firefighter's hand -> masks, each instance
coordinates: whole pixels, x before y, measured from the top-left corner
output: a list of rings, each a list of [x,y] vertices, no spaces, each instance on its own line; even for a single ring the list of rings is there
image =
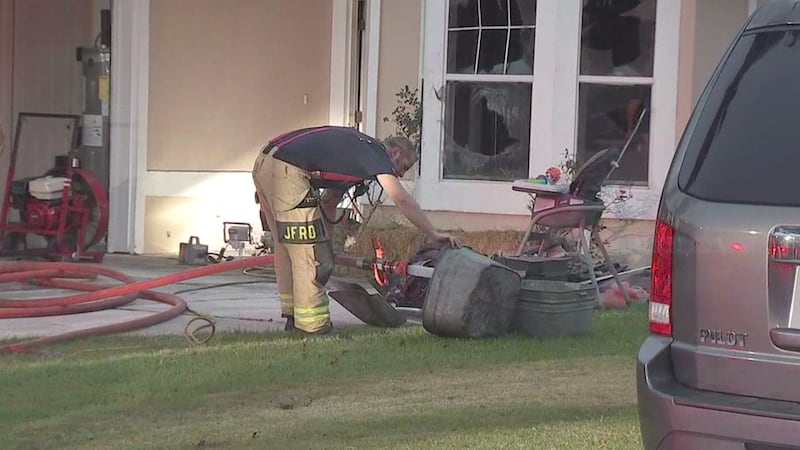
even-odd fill
[[[433,237],[435,241],[440,242],[448,242],[452,247],[457,248],[461,247],[462,245],[461,241],[456,237],[450,234],[446,233],[439,232],[435,232]]]

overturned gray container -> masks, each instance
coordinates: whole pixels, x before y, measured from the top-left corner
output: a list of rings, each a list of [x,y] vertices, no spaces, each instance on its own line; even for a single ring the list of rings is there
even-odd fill
[[[546,280],[522,280],[517,304],[511,329],[517,333],[534,337],[545,338],[554,338],[571,335],[583,334],[592,330],[593,316],[597,298],[597,290],[590,284],[586,284]]]
[[[437,263],[427,291],[423,312],[423,327],[430,333],[445,337],[491,337],[503,335],[509,332],[519,293],[521,278],[515,271],[485,256],[465,248],[447,250]]]

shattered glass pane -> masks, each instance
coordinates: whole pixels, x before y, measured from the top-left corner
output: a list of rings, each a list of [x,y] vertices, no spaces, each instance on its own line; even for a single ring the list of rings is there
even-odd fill
[[[511,31],[508,54],[508,65],[506,74],[513,75],[533,75],[533,70],[535,39],[535,29],[512,29]]]
[[[653,75],[653,62],[655,35],[656,0],[616,0],[612,2],[605,0],[584,0],[582,25],[580,71],[581,75],[601,75],[649,77]]]
[[[510,0],[511,20],[511,26],[528,25],[535,25],[537,0]]]
[[[475,59],[478,43],[478,31],[450,31],[448,35],[447,68],[447,73],[470,74],[475,74]]]
[[[643,107],[650,107],[651,86],[647,85],[635,85],[623,86],[581,83],[579,90],[579,110],[577,160],[579,166],[600,150],[614,146],[623,146],[634,128]],[[626,185],[646,184],[648,180],[649,164],[649,140],[650,132],[649,115],[644,119],[638,132],[620,163],[620,167],[611,176],[610,182]]]
[[[481,32],[480,47],[480,51],[478,63],[478,69],[479,73],[503,73],[506,46],[508,34],[507,30],[485,30]]]
[[[448,24],[449,28],[479,27],[478,10],[478,0],[450,0],[449,9],[449,17]]]
[[[446,91],[446,107],[443,176],[447,179],[510,181],[529,176],[532,83],[505,83],[448,81]]]
[[[535,43],[535,25],[536,1],[530,0],[450,0],[446,69],[449,74],[492,74],[533,75],[533,58]]]
[[[508,26],[508,0],[481,0],[480,4],[481,14],[481,25],[485,27],[488,26]]]

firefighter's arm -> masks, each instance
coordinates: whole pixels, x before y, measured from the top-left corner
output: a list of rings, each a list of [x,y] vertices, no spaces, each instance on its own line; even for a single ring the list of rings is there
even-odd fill
[[[448,241],[454,246],[462,246],[457,238],[447,233],[442,233],[435,229],[415,200],[405,189],[396,176],[389,174],[378,174],[377,179],[385,191],[388,196],[407,219],[418,228],[433,241]]]

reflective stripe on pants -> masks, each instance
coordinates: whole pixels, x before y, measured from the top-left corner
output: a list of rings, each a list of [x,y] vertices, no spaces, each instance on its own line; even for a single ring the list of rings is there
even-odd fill
[[[289,294],[281,293],[279,296],[281,304],[281,311],[282,315],[288,316],[292,316],[294,313],[294,298],[293,294]]]

